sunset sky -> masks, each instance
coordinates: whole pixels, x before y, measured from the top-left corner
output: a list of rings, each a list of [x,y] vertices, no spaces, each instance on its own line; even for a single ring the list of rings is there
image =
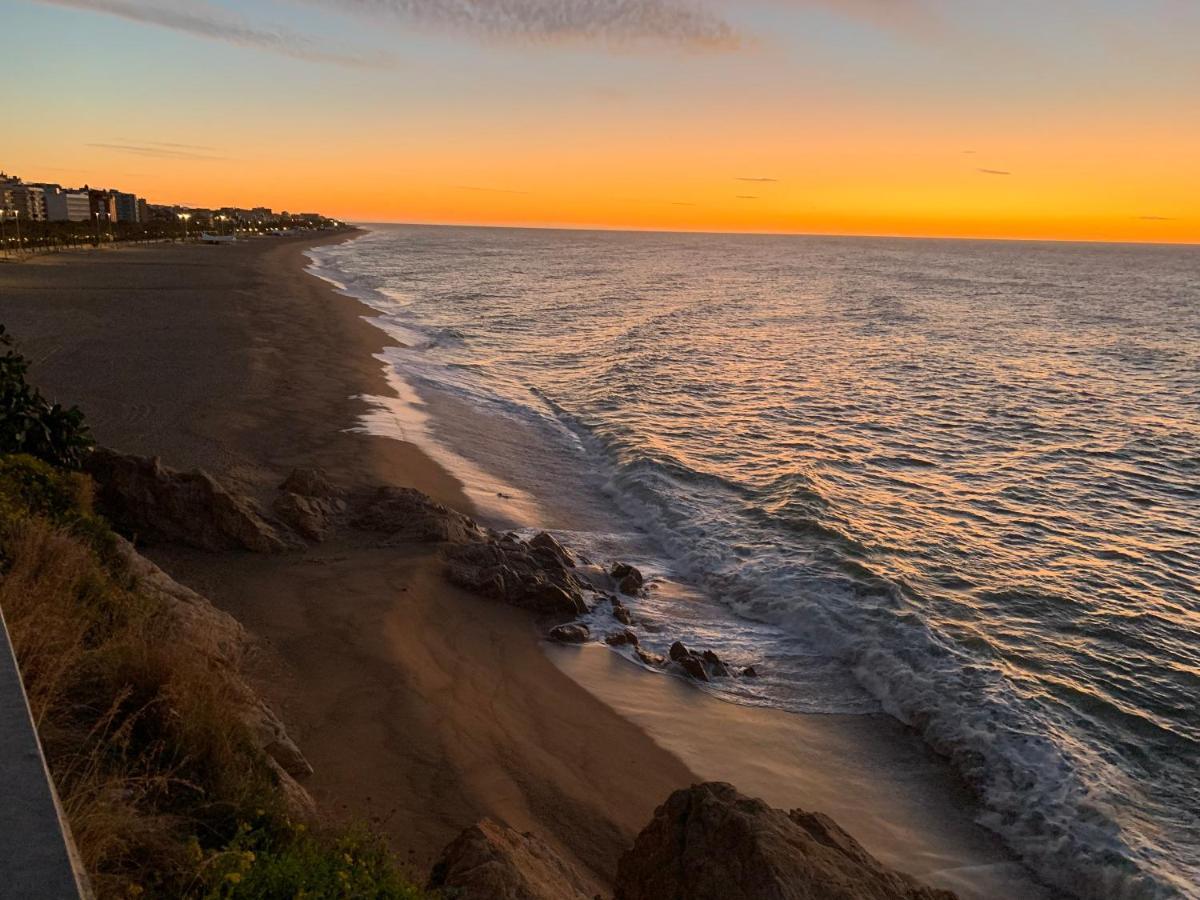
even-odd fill
[[[0,137],[0,168],[28,179],[120,187],[156,202],[314,210],[357,221],[439,222],[715,230],[1200,242],[1200,2],[1193,0],[412,0],[0,0],[7,115]]]

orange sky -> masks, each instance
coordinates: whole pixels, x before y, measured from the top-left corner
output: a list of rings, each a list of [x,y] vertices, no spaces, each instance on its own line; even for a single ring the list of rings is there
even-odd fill
[[[1200,66],[1177,55],[1188,35],[1162,29],[1100,48],[1062,44],[1079,24],[1068,16],[1041,25],[1059,36],[1028,33],[1036,21],[997,23],[981,17],[938,20],[934,36],[839,13],[837,0],[810,3],[766,2],[757,18],[719,20],[745,37],[735,48],[702,46],[708,32],[682,18],[684,34],[635,34],[625,42],[589,34],[518,40],[476,33],[461,22],[365,21],[330,7],[265,3],[261,16],[290,11],[286,34],[299,50],[245,45],[254,5],[196,4],[212,21],[160,21],[145,3],[68,2],[16,4],[15,41],[55,32],[67,45],[122,47],[124,65],[97,78],[84,59],[69,59],[32,84],[24,127],[3,137],[0,166],[29,180],[103,184],[137,192],[156,202],[316,210],[353,220],[793,232],[1189,242],[1200,241]],[[211,25],[237,15],[237,40],[213,38]],[[372,59],[365,67],[327,60],[334,52]],[[1106,0],[1115,15],[1138,4]],[[659,0],[671,9],[689,0]]]

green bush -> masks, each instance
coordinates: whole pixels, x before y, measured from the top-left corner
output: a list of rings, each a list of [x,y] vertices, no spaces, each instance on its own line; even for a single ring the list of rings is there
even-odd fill
[[[380,839],[363,830],[313,835],[301,824],[265,822],[257,827],[244,823],[233,841],[225,848],[208,856],[201,868],[206,889],[201,896],[206,900],[275,900],[279,898],[305,898],[309,900],[418,900],[429,896],[403,879],[392,856]],[[193,843],[193,852],[198,860],[204,857],[198,843]]]
[[[0,453],[27,453],[58,466],[75,469],[80,467],[84,458],[93,445],[81,411],[76,407],[67,408],[47,400],[24,380],[30,363],[12,348],[12,338],[0,324],[0,345],[6,349],[0,359]]]

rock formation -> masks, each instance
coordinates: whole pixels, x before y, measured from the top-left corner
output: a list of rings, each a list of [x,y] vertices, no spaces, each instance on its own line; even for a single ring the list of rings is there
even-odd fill
[[[461,900],[591,900],[580,875],[539,838],[485,819],[465,830],[446,848],[431,874],[428,889]]]
[[[88,458],[86,469],[98,485],[97,504],[101,512],[119,529],[148,543],[172,542],[208,550],[244,549],[259,552],[277,552],[287,548],[290,541],[265,519],[253,501],[227,491],[202,469],[181,472],[162,465],[159,459],[122,454],[98,447]]]
[[[354,513],[350,523],[357,529],[382,533],[392,542],[430,542],[471,543],[485,541],[486,535],[472,519],[438,503],[422,492],[411,488],[380,487],[363,496],[352,498]]]
[[[321,469],[299,468],[293,470],[279,488],[280,492],[273,504],[273,511],[284,523],[309,540],[322,542],[345,517],[348,507],[342,490],[331,483]]]
[[[954,900],[954,893],[925,887],[911,877],[884,867],[827,816],[796,810],[784,812],[741,794],[730,784],[707,783],[674,792],[655,812],[654,818],[619,861],[614,900]]]
[[[501,537],[464,543],[451,547],[447,553],[447,575],[452,582],[487,597],[543,614],[573,618],[588,611],[582,595],[589,588],[557,554],[544,545],[535,547],[512,534]]]

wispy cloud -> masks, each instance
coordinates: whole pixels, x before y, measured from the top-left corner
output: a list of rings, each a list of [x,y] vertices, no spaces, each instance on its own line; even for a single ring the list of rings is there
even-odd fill
[[[760,198],[757,196],[749,195],[737,195],[736,199],[743,200],[756,200]]]
[[[778,183],[779,179],[771,177],[737,177],[735,180],[743,182],[758,183]]]
[[[260,27],[252,25],[222,9],[203,3],[192,3],[185,8],[173,0],[154,2],[147,0],[41,0],[43,3],[115,16],[126,20],[181,32],[194,36],[267,51],[302,60],[362,68],[384,67],[395,63],[391,58],[377,54],[351,54],[329,49],[326,43],[279,27]]]
[[[1176,221],[1173,217],[1160,216],[1156,215],[1144,215],[1136,217],[1141,221],[1160,222]]]
[[[715,48],[733,48],[742,40],[732,25],[699,0],[320,0],[306,0],[311,4],[367,16],[496,38],[542,41],[596,41],[620,44],[649,42]]]
[[[985,168],[978,168],[977,171],[982,174],[994,176],[1010,176],[1012,172],[1004,170]]]
[[[222,160],[228,158],[207,152],[197,151],[209,151],[214,148],[196,147],[192,149],[181,149],[190,146],[188,145],[161,142],[147,142],[143,144],[134,144],[91,142],[86,146],[150,157],[183,160]]]

